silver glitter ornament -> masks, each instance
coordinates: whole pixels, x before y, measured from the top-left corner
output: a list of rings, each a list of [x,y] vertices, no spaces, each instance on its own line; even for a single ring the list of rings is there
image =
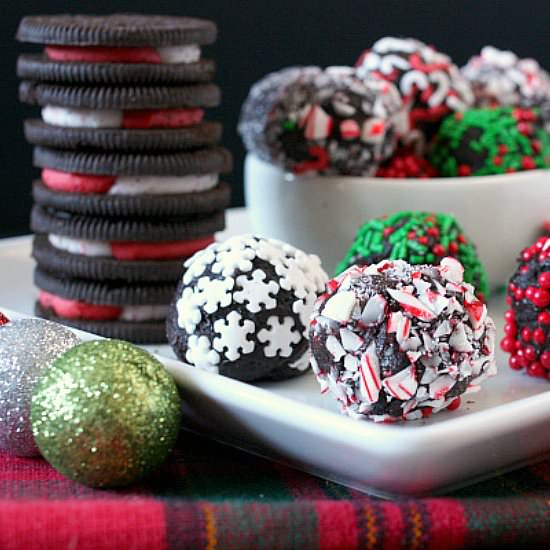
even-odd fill
[[[51,365],[54,360],[65,351],[79,343],[80,339],[72,332],[59,324],[39,319],[20,319],[0,327],[0,450],[7,451],[19,456],[35,456],[40,454],[33,437],[30,419],[31,400],[33,388],[43,370]]]

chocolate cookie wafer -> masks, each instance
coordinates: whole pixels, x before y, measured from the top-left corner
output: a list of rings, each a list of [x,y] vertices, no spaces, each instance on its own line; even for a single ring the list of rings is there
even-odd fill
[[[213,145],[220,141],[222,130],[221,123],[210,121],[203,121],[191,126],[176,128],[152,129],[98,128],[68,127],[57,126],[45,123],[42,119],[28,119],[24,121],[25,140],[35,145],[64,149],[109,150],[115,150],[125,152],[174,151],[192,149]]]
[[[215,107],[219,105],[221,95],[218,87],[213,84],[199,84],[180,86],[106,86],[99,87],[71,86],[30,81],[21,81],[19,88],[19,101],[33,105],[46,106],[50,105],[76,109],[80,108],[98,110],[126,110],[165,109],[185,107]]]
[[[114,218],[133,217],[156,219],[174,218],[219,212],[229,205],[230,193],[229,185],[222,183],[217,183],[217,178],[195,176],[178,178],[164,178],[171,185],[163,186],[155,180],[163,178],[126,178],[126,190],[139,187],[144,193],[128,194],[116,193],[117,189],[121,189],[120,181],[111,188],[116,194],[102,193],[87,193],[56,191],[40,181],[33,182],[33,197],[36,204],[46,207],[82,215]],[[186,184],[190,192],[171,193],[170,188],[176,190],[178,182],[184,190]],[[154,194],[150,191],[156,186],[160,187],[164,194]],[[214,187],[205,187],[213,182]],[[201,185],[206,188],[203,191]]]
[[[226,173],[231,169],[232,163],[231,155],[227,150],[220,147],[214,147],[194,150],[152,154],[136,154],[112,152],[98,153],[98,152],[59,150],[41,147],[36,147],[34,151],[33,160],[35,166],[42,168],[48,168],[64,172],[83,174],[117,176],[183,176],[195,174]]]
[[[77,61],[58,61],[50,59],[46,54],[23,54],[18,57],[17,64],[17,74],[20,79],[72,85],[125,85],[129,84],[148,85],[156,85],[160,84],[173,85],[210,82],[214,78],[216,67],[214,61],[207,59],[201,59],[195,62],[166,64],[146,63],[114,63],[97,62],[89,63]]]
[[[217,26],[211,21],[189,17],[131,14],[115,14],[103,16],[91,15],[63,15],[49,15],[27,16],[21,20],[17,33],[17,39],[23,42],[84,47],[93,46],[133,47],[138,48],[150,47],[154,48],[190,44],[206,45],[215,41],[217,36]]]
[[[82,216],[58,210],[45,208],[34,204],[31,215],[31,229],[37,233],[56,234],[81,239],[97,241],[125,241],[130,234],[133,241],[155,242],[164,241],[179,241],[212,234],[224,228],[224,212],[220,211],[204,215],[189,216],[182,218],[166,218],[162,220],[153,220],[136,218],[116,219]]]

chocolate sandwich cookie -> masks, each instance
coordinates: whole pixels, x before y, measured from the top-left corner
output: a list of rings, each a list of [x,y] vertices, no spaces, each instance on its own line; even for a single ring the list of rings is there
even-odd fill
[[[169,283],[153,285],[108,284],[76,279],[57,278],[39,268],[35,270],[34,281],[39,290],[39,295],[35,307],[36,312],[39,316],[107,337],[123,339],[141,343],[160,343],[165,341],[164,324],[168,309],[167,305],[174,291],[174,285]]]
[[[211,234],[224,229],[224,212],[222,211],[207,214],[173,218],[167,217],[161,220],[153,220],[136,218],[120,219],[114,219],[76,215],[71,213],[35,205],[32,210],[31,217],[31,229],[37,233],[56,234],[74,238],[97,241],[123,241],[128,240],[149,242],[170,241],[181,241]]]
[[[80,84],[89,85],[116,85],[135,84],[146,85],[167,84],[171,85],[210,82],[215,76],[216,66],[214,61],[209,59],[200,59],[194,62],[165,64],[155,63],[130,63],[95,62],[89,63],[78,61],[58,61],[50,59],[46,54],[23,54],[18,57],[17,64],[17,74],[19,78],[27,80],[76,85]]]
[[[77,214],[114,218],[129,217],[145,217],[153,219],[163,219],[167,217],[178,217],[193,216],[221,211],[229,205],[230,189],[226,183],[218,183],[216,174],[201,176],[176,177],[114,178],[110,178],[115,182],[111,188],[115,193],[94,193],[68,192],[57,190],[40,181],[33,182],[33,198],[36,203],[43,206]],[[49,180],[51,171],[45,171],[45,179]],[[137,194],[117,193],[117,189]],[[159,187],[159,194],[153,194],[152,189]],[[62,180],[70,179],[70,173],[68,178],[62,175]],[[77,175],[75,179],[85,179]],[[179,183],[181,192],[177,193]],[[100,178],[104,181],[108,178]]]
[[[231,170],[232,164],[231,154],[227,150],[220,147],[207,148],[191,151],[182,151],[158,154],[136,154],[112,152],[106,153],[59,150],[41,147],[35,147],[33,157],[34,166],[70,173],[111,176],[182,176],[198,174],[225,173]]]
[[[24,123],[24,130],[26,141],[35,145],[65,149],[110,150],[136,152],[185,150],[217,144],[221,138],[222,128],[220,123],[209,121],[203,121],[193,125],[179,128],[151,129],[99,128],[66,127],[49,124],[40,119],[27,119]]]
[[[18,59],[17,69],[18,77],[29,80],[70,84],[118,84],[137,83],[148,85],[161,83],[172,84],[211,81],[216,68],[213,61],[202,58],[201,46],[215,42],[217,30],[213,22],[192,18],[151,16],[125,14],[106,16],[36,16],[23,18],[16,37],[21,41],[46,44],[41,54],[24,54]]]
[[[33,247],[33,255],[42,269],[60,276],[106,281],[149,282],[176,281],[185,259],[214,242],[214,233],[224,227],[224,214],[220,211],[201,217],[196,215],[185,218],[166,218],[158,221],[129,219],[125,220],[80,216],[61,211],[35,206],[32,215],[32,228],[37,233]]]
[[[120,260],[115,257],[101,256],[88,256],[82,253],[71,252],[58,247],[65,241],[56,236],[40,235],[35,235],[33,242],[32,255],[42,270],[52,274],[73,278],[80,278],[104,281],[124,281],[128,283],[143,282],[153,283],[176,281],[181,273],[183,263],[193,249],[197,249],[212,242],[212,238],[204,237],[191,242],[195,242],[195,247],[189,246],[189,252],[181,251],[179,259],[165,259],[161,260],[149,259]],[[105,254],[113,251],[110,243],[97,243],[105,250]],[[85,247],[81,241],[74,240],[68,242],[77,242],[77,251],[81,252]],[[139,243],[130,243],[134,249],[138,249]],[[166,243],[158,243],[162,245],[166,248]],[[142,252],[148,249],[141,247]],[[50,239],[54,241],[52,245]]]

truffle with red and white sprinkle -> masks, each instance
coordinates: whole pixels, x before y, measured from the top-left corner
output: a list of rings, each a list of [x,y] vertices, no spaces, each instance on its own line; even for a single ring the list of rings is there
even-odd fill
[[[519,265],[508,286],[507,297],[507,302],[510,308],[505,314],[504,336],[500,344],[502,349],[510,354],[509,365],[513,370],[520,370],[525,369],[528,375],[550,379],[550,237],[540,237],[533,245],[523,250],[518,260]]]
[[[494,106],[517,106],[530,107],[537,106],[546,101],[550,100],[550,76],[539,64],[536,60],[530,58],[520,59],[514,52],[501,50],[491,46],[485,46],[478,55],[473,56],[462,69],[462,74],[470,81],[475,97],[475,105],[479,107]]]
[[[239,128],[249,150],[295,174],[338,174],[360,176],[374,174],[380,163],[392,155],[406,119],[406,112],[398,92],[392,84],[376,78],[360,79],[352,67],[330,67],[323,70],[309,70],[296,75],[275,94],[265,94],[265,101],[271,103],[261,110],[261,121],[255,119],[252,99],[258,89],[269,86],[259,83],[251,89],[251,94],[244,105]],[[259,136],[261,132],[261,138],[252,140],[251,136]]]
[[[438,266],[413,266],[403,261],[385,261],[365,267],[353,266],[328,283],[328,291],[318,299],[310,322],[311,364],[323,392],[331,391],[340,403],[342,412],[354,418],[387,422],[418,419],[444,409],[455,410],[460,404],[460,396],[478,391],[482,382],[497,372],[494,354],[495,328],[485,304],[476,298],[474,288],[463,281],[463,266],[454,258],[443,258]]]
[[[450,58],[444,54],[418,40],[410,38],[384,37],[375,42],[371,48],[362,53],[357,62],[358,74],[363,77],[375,76],[393,83],[398,89],[406,106],[410,108],[409,120],[411,129],[430,123],[438,122],[446,115],[452,112],[465,110],[473,104],[474,98],[470,85]]]

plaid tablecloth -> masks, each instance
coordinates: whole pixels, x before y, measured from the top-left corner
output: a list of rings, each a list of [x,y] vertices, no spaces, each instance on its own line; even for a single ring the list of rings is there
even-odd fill
[[[431,549],[438,550],[475,547],[550,548],[550,462],[542,463],[454,493],[446,497],[396,501],[383,501],[218,444],[201,437],[183,432],[175,451],[159,471],[145,482],[124,491],[92,490],[67,480],[41,459],[23,459],[0,454],[0,549],[80,550],[131,549],[286,549]]]

